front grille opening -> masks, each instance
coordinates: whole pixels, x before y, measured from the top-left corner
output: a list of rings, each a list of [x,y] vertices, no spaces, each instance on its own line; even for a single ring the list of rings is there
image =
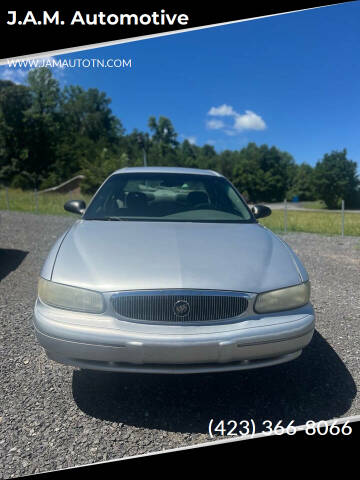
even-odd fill
[[[160,322],[195,322],[225,320],[240,316],[248,309],[248,298],[237,295],[200,295],[202,294],[191,295],[171,294],[167,295],[161,294],[157,295],[149,294],[127,294],[125,295],[119,294],[113,296],[111,300],[113,308],[118,315],[134,320]]]

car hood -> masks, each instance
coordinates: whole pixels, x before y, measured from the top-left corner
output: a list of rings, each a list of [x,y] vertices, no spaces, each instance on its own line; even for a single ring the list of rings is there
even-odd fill
[[[257,224],[222,224],[178,222],[96,221],[79,220],[72,226],[60,245],[52,271],[52,281],[102,291],[114,291],[144,289],[210,289],[252,292],[256,293],[297,284],[305,280],[306,272],[296,256],[289,247],[270,231]]]

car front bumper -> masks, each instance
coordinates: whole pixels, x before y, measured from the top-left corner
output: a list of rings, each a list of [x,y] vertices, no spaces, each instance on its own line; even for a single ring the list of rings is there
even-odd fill
[[[35,307],[33,320],[37,339],[47,353],[48,357],[60,363],[86,369],[126,372],[151,373],[194,373],[239,370],[263,367],[283,363],[298,357],[311,340],[315,323],[314,312],[310,304],[294,311],[268,315],[259,315],[222,324],[190,325],[146,325],[133,322],[126,322],[100,315],[83,314],[52,308],[37,300]]]

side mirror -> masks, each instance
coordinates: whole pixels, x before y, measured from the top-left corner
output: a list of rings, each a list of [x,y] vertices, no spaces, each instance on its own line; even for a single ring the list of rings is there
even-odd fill
[[[263,218],[268,216],[271,215],[272,212],[270,208],[266,206],[262,205],[254,205],[251,209],[256,219],[257,218]]]
[[[67,201],[64,205],[64,209],[69,212],[82,215],[84,212],[86,208],[86,203],[82,200],[69,200],[71,201]]]

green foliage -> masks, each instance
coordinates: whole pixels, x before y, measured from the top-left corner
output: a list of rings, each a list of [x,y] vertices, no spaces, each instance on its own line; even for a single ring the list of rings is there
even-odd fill
[[[111,111],[111,98],[94,87],[87,90],[73,84],[62,89],[48,68],[32,69],[28,75],[27,85],[17,85],[10,81],[0,80],[0,183],[14,188],[42,190],[56,185],[80,173],[86,176],[82,186],[84,192],[93,193],[111,172],[124,166],[143,166],[145,157],[149,166],[177,166],[216,170],[231,180],[250,202],[277,202],[297,196],[303,201],[324,200],[328,207],[337,208],[340,200],[344,199],[348,208],[360,204],[359,180],[356,174],[356,163],[346,158],[346,151],[328,153],[314,168],[307,164],[297,165],[290,154],[274,146],[250,144],[240,150],[217,153],[212,145],[197,146],[186,140],[180,143],[174,126],[169,118],[161,116],[157,119],[152,115],[148,121],[149,133],[136,130],[126,135],[121,122]]]
[[[120,142],[124,132],[121,122],[113,115],[109,105],[112,101],[104,93],[94,88],[85,90],[77,86],[65,87],[62,91],[58,82],[47,68],[32,69],[28,75],[28,86],[16,85],[8,81],[0,81],[0,183],[26,189],[42,189],[54,186],[80,173],[85,160],[91,161],[103,148],[114,154],[118,153]]]
[[[31,70],[28,75],[29,92],[31,99],[31,105],[24,111],[25,130],[27,134],[27,143],[28,155],[21,169],[36,173],[36,187],[48,174],[52,161],[55,157],[55,151],[59,136],[60,130],[59,113],[60,101],[60,89],[58,81],[53,78],[49,69],[43,68]]]
[[[106,143],[108,147],[118,142],[119,137],[125,132],[120,122],[113,114],[109,106],[111,101],[104,92],[100,92],[97,88],[92,88],[86,91],[79,86],[68,86],[63,90],[61,98],[62,123],[67,133],[76,136],[84,137],[94,142],[101,142]]]
[[[233,180],[236,187],[241,191],[247,191],[251,201],[256,202],[262,201],[269,202],[275,202],[284,200],[291,184],[292,183],[295,169],[295,162],[291,155],[286,152],[282,152],[274,146],[270,148],[266,145],[258,146],[253,143],[249,143],[247,147],[243,148],[239,153],[233,152],[231,157],[238,156],[231,162],[236,164],[233,173]]]
[[[339,208],[341,199],[344,199],[346,207],[354,207],[359,199],[359,187],[360,183],[356,173],[356,162],[348,159],[346,148],[342,151],[333,151],[329,154],[325,154],[322,160],[317,162],[314,171],[314,183],[320,199],[324,200],[328,208],[333,209]]]
[[[17,85],[11,82],[0,80],[0,182],[9,184],[15,175],[21,172],[28,157],[28,141],[29,135],[26,123],[25,112],[30,108],[31,102],[30,92],[27,86]]]
[[[82,169],[81,173],[86,177],[82,183],[82,192],[89,194],[93,194],[110,174],[116,170],[127,166],[128,162],[128,158],[126,152],[118,156],[115,156],[109,152],[105,147],[102,151],[94,152],[94,156],[89,160],[84,158],[81,163]]]
[[[296,195],[300,201],[307,201],[312,200],[317,198],[317,194],[314,182],[314,170],[309,164],[302,163],[301,165],[297,165],[295,171],[292,184],[290,189],[287,195],[287,199],[290,200]]]
[[[167,117],[160,116],[158,121],[156,121],[155,117],[151,116],[148,121],[148,125],[153,134],[152,140],[155,143],[161,144],[174,147],[178,145],[177,139],[177,135],[171,121]]]

